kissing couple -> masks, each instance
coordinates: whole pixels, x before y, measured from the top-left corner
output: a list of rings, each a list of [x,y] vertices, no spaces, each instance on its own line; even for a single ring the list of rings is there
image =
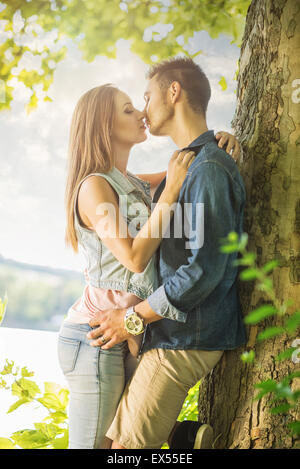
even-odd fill
[[[66,207],[66,242],[77,252],[79,248],[84,252],[86,284],[82,296],[71,306],[59,332],[58,343],[59,362],[70,389],[69,424],[69,449],[159,449],[167,441],[170,448],[211,448],[213,441],[213,429],[207,422],[177,421],[188,390],[213,369],[225,351],[237,348],[247,342],[237,290],[237,267],[232,265],[237,253],[225,254],[220,252],[220,240],[232,232],[242,234],[245,188],[235,160],[239,154],[239,143],[233,135],[207,129],[206,113],[211,94],[209,81],[200,66],[188,58],[176,57],[155,64],[148,71],[144,110],[135,109],[128,95],[111,84],[105,84],[87,91],[79,100],[74,111],[70,130],[68,171],[65,197]],[[147,127],[153,136],[170,136],[178,148],[170,157],[166,171],[150,174],[134,174],[126,169],[132,146],[145,141]]]

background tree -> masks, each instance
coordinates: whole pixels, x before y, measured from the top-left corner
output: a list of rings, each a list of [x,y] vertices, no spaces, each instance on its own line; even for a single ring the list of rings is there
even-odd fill
[[[214,38],[221,33],[229,34],[238,45],[243,35],[239,68],[236,112],[233,125],[243,147],[243,158],[239,166],[247,185],[248,202],[246,214],[245,230],[249,235],[251,250],[255,252],[259,266],[274,258],[280,263],[272,275],[277,301],[282,304],[287,298],[293,299],[293,309],[300,307],[300,160],[299,156],[300,134],[300,61],[300,4],[299,0],[259,0],[245,1],[226,0],[144,1],[65,0],[47,1],[39,0],[23,1],[12,0],[0,3],[0,19],[5,21],[6,36],[0,47],[1,54],[0,75],[6,96],[0,104],[3,109],[8,108],[12,99],[12,80],[14,68],[25,54],[32,54],[40,60],[40,72],[21,70],[15,78],[33,90],[29,107],[37,105],[36,86],[40,84],[47,93],[56,65],[68,53],[63,40],[64,36],[71,37],[82,51],[85,59],[91,62],[99,53],[114,57],[116,40],[122,37],[131,41],[132,51],[139,54],[147,64],[183,52],[188,53],[188,40],[196,31],[205,30]],[[269,341],[256,344],[256,337],[262,326],[251,326],[248,347],[255,346],[256,364],[245,365],[240,358],[242,350],[227,352],[212,374],[202,382],[199,403],[200,419],[212,423],[218,436],[216,447],[229,448],[294,448],[295,442],[286,427],[288,416],[270,414],[268,398],[253,402],[255,384],[265,379],[283,376],[295,370],[295,364],[290,360],[275,362],[276,355],[291,344],[287,336],[275,336]],[[243,307],[245,314],[266,301],[265,293],[256,289],[251,282],[241,287]],[[48,40],[44,46],[35,46],[34,38],[44,35]],[[269,326],[279,319],[270,317],[265,321]],[[245,26],[245,16],[249,5]],[[19,25],[16,31],[16,18]]]
[[[253,0],[248,11],[240,58],[237,96],[238,100],[233,125],[243,146],[244,153],[241,170],[246,182],[248,198],[245,229],[249,236],[251,250],[256,254],[258,266],[275,258],[280,266],[273,272],[273,282],[277,299],[281,304],[289,298],[293,301],[293,309],[300,309],[300,123],[300,79],[300,2],[293,0]],[[291,359],[279,362],[274,359],[281,351],[291,346],[291,339],[284,335],[274,337],[268,341],[256,344],[255,349],[258,364],[245,366],[241,361],[239,350],[226,353],[223,359],[214,372],[202,385],[200,395],[200,418],[211,422],[220,437],[216,443],[217,447],[236,448],[292,448],[296,444],[287,428],[290,419],[286,414],[278,415],[270,414],[271,400],[269,395],[260,401],[253,401],[255,383],[274,378],[280,378],[296,370],[297,365]],[[242,300],[245,314],[266,301],[264,293],[254,288],[252,283],[242,287]],[[248,347],[253,347],[257,335],[261,327],[255,325],[250,328]],[[270,326],[279,325],[281,320],[268,318],[265,323]]]

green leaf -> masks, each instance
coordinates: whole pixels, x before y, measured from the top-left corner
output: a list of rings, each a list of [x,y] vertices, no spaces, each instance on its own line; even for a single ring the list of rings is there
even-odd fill
[[[5,365],[2,371],[1,372],[2,375],[15,374],[13,369],[14,367],[14,361],[9,361],[7,358],[5,364]]]
[[[289,399],[293,397],[293,393],[290,387],[283,382],[279,382],[276,387],[275,393],[276,395],[276,397],[282,398]]]
[[[271,279],[269,278],[264,278],[262,282],[258,284],[258,289],[262,291],[269,292],[271,292],[273,287],[273,284]]]
[[[285,404],[282,404],[273,408],[270,410],[271,414],[288,413],[291,407],[291,405],[287,403],[283,403]]]
[[[236,243],[238,240],[238,234],[235,232],[233,231],[228,234],[227,239],[230,243]]]
[[[31,402],[32,400],[27,398],[23,398],[21,399],[20,399],[10,406],[7,412],[7,413],[11,413],[12,412],[22,405]]]
[[[198,417],[198,403],[199,391],[200,381],[199,381],[190,389],[182,407],[181,411],[178,417],[178,421],[182,421],[186,420],[197,421]]]
[[[40,423],[36,423],[34,424],[35,428],[43,434],[47,440],[51,440],[55,438],[57,434],[63,433],[62,432],[63,430],[61,429],[56,425],[52,423],[46,424],[48,423],[42,422]]]
[[[282,327],[278,327],[274,326],[275,327],[270,327],[258,334],[257,339],[258,340],[266,340],[270,338],[274,337],[283,333],[286,330]]]
[[[21,378],[20,380],[20,384],[24,390],[28,392],[30,397],[34,398],[36,395],[37,394],[41,392],[38,385],[32,380],[27,379],[25,378]]]
[[[289,428],[291,428],[292,432],[295,434],[300,435],[300,421],[296,421],[288,424]]]
[[[227,88],[227,84],[226,80],[224,76],[223,75],[218,83],[221,87],[222,91],[225,91]]]
[[[272,271],[273,269],[277,267],[279,263],[278,262],[277,260],[273,260],[265,264],[262,268],[262,269],[264,273],[268,273]]]
[[[233,261],[233,265],[236,266],[240,265],[243,266],[249,266],[249,267],[254,265],[256,258],[256,257],[255,253],[250,252],[248,253],[243,253],[243,257],[240,258]]]
[[[256,324],[267,317],[276,314],[278,310],[272,305],[264,305],[254,310],[245,317],[244,322],[247,324]]]
[[[4,301],[0,298],[0,326],[4,318],[8,301],[7,294],[5,294]]]
[[[27,368],[28,367],[23,367],[21,370],[21,376],[25,378],[26,377],[30,377],[34,376],[34,372],[29,372]]]
[[[38,103],[38,99],[36,93],[34,92],[30,98],[29,102],[28,103],[26,106],[27,115],[29,115],[33,110],[37,108]]]
[[[11,437],[16,444],[17,445],[24,449],[35,449],[45,447],[50,443],[43,433],[37,430],[32,430],[26,429],[13,433]]]
[[[297,350],[297,347],[291,347],[278,354],[275,358],[276,361],[282,361],[286,359],[290,359],[292,356],[295,350]]]
[[[52,447],[55,449],[68,449],[69,435],[68,429],[64,429],[64,431],[63,436],[59,438],[55,438],[52,442]]]
[[[7,383],[1,376],[0,378],[0,388],[8,389],[7,388]]]
[[[9,439],[0,437],[0,449],[15,449],[15,445],[13,441]]]
[[[285,323],[285,327],[289,333],[291,333],[295,332],[300,324],[300,309],[299,311],[295,311],[287,320]]]
[[[299,371],[295,371],[287,375],[284,379],[285,383],[290,383],[293,379],[298,378],[300,378],[300,369]]]
[[[46,420],[44,421],[50,420],[57,424],[63,423],[67,421],[68,417],[67,413],[63,411],[55,411],[57,412],[53,412],[43,420]]]
[[[229,254],[235,252],[237,252],[239,247],[238,244],[232,244],[230,245],[224,245],[220,247],[220,252],[224,253],[225,254]]]
[[[244,281],[248,281],[256,279],[260,277],[260,275],[261,275],[259,270],[255,268],[250,268],[243,270],[240,275],[240,279]]]
[[[255,357],[255,352],[252,350],[244,352],[241,356],[242,361],[245,363],[252,363]]]
[[[46,382],[45,381],[44,386],[45,393],[54,394],[56,395],[57,394],[61,391],[62,387],[59,384],[51,382]]]
[[[255,262],[256,258],[256,254],[252,252],[248,252],[250,253],[247,253],[243,256],[242,261],[243,261],[242,265],[251,265]]]
[[[254,400],[259,400],[265,395],[272,392],[275,392],[277,385],[277,383],[273,380],[270,379],[256,384],[254,388],[261,389],[260,393],[259,393],[255,396]]]
[[[26,379],[27,378],[22,378],[17,381],[15,381],[12,385],[12,394],[21,397],[29,398],[33,399],[36,395],[36,394],[41,392],[38,386],[34,381]]]
[[[65,407],[58,397],[54,394],[50,393],[45,393],[42,397],[37,399],[39,402],[47,408],[50,409],[59,410],[63,410]]]

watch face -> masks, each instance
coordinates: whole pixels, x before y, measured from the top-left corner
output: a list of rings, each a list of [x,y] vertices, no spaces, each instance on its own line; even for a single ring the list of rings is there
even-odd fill
[[[134,330],[135,328],[135,323],[131,321],[128,321],[127,325],[129,330]]]
[[[129,317],[126,322],[126,327],[128,331],[129,332],[133,334],[141,333],[143,330],[143,323],[141,319],[137,317]]]

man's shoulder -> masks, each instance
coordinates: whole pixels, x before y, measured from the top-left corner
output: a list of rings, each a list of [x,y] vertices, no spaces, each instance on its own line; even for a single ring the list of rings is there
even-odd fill
[[[212,166],[225,170],[230,171],[234,169],[238,170],[235,162],[233,158],[222,148],[218,147],[217,140],[206,142],[197,155],[197,157],[191,166],[192,169],[198,171],[204,171],[208,170]]]
[[[216,140],[208,142],[202,147],[189,169],[189,179],[192,180],[204,177],[207,175],[217,175],[221,177],[229,177],[231,180],[243,185],[243,181],[237,165],[235,161],[223,148],[219,148]]]
[[[232,186],[236,188],[241,195],[245,192],[243,180],[236,163],[232,157],[223,149],[218,147],[217,141],[210,141],[203,146],[190,166],[183,190],[188,193],[195,190],[204,190],[206,188],[219,190],[220,187],[225,187]]]

